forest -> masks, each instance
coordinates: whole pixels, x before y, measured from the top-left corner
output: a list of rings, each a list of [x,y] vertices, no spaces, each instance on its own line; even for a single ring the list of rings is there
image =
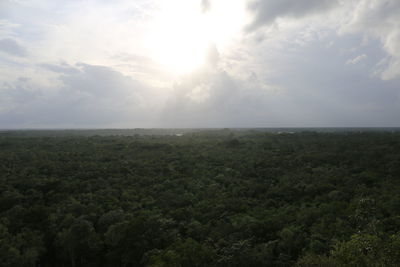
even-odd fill
[[[142,131],[135,132],[100,131],[0,131],[0,266],[38,266],[78,267],[83,266],[158,266],[185,267],[210,266],[400,266],[400,130],[367,131],[315,131],[311,130],[275,131],[221,129],[207,130],[159,131]]]

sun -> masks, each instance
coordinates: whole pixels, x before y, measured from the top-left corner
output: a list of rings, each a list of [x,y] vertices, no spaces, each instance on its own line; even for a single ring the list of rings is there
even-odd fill
[[[206,63],[207,52],[210,46],[216,46],[219,50],[225,49],[235,36],[239,33],[245,22],[245,9],[243,1],[216,0],[212,1],[210,7],[207,11],[202,10],[201,5],[201,1],[185,0],[168,0],[161,4],[155,17],[154,22],[148,34],[146,44],[151,58],[169,72],[176,74],[183,74],[191,72],[202,65]]]

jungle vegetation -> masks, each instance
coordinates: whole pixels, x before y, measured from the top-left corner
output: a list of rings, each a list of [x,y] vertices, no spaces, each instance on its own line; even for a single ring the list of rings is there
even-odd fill
[[[123,135],[116,132],[66,132],[4,131],[0,133],[0,252],[1,266],[217,266],[398,266],[400,259],[400,131],[360,131],[318,132],[314,131],[276,132],[220,129],[222,130],[185,131],[177,136],[173,132]]]

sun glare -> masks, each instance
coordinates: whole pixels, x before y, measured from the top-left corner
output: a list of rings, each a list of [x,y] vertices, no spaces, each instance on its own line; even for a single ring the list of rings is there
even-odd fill
[[[245,9],[241,1],[218,0],[212,2],[209,10],[203,12],[200,6],[200,1],[182,0],[170,0],[161,5],[151,30],[148,35],[147,42],[147,48],[152,59],[161,65],[168,71],[175,74],[183,74],[188,73],[205,64],[208,50],[211,45],[216,45],[219,50],[224,49],[228,46],[234,35],[240,31],[245,21]]]

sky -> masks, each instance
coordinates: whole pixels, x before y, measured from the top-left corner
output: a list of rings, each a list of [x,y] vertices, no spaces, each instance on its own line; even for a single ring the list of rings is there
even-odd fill
[[[157,0],[0,0],[0,129],[31,128],[74,128],[249,127],[400,127],[400,0]]]

